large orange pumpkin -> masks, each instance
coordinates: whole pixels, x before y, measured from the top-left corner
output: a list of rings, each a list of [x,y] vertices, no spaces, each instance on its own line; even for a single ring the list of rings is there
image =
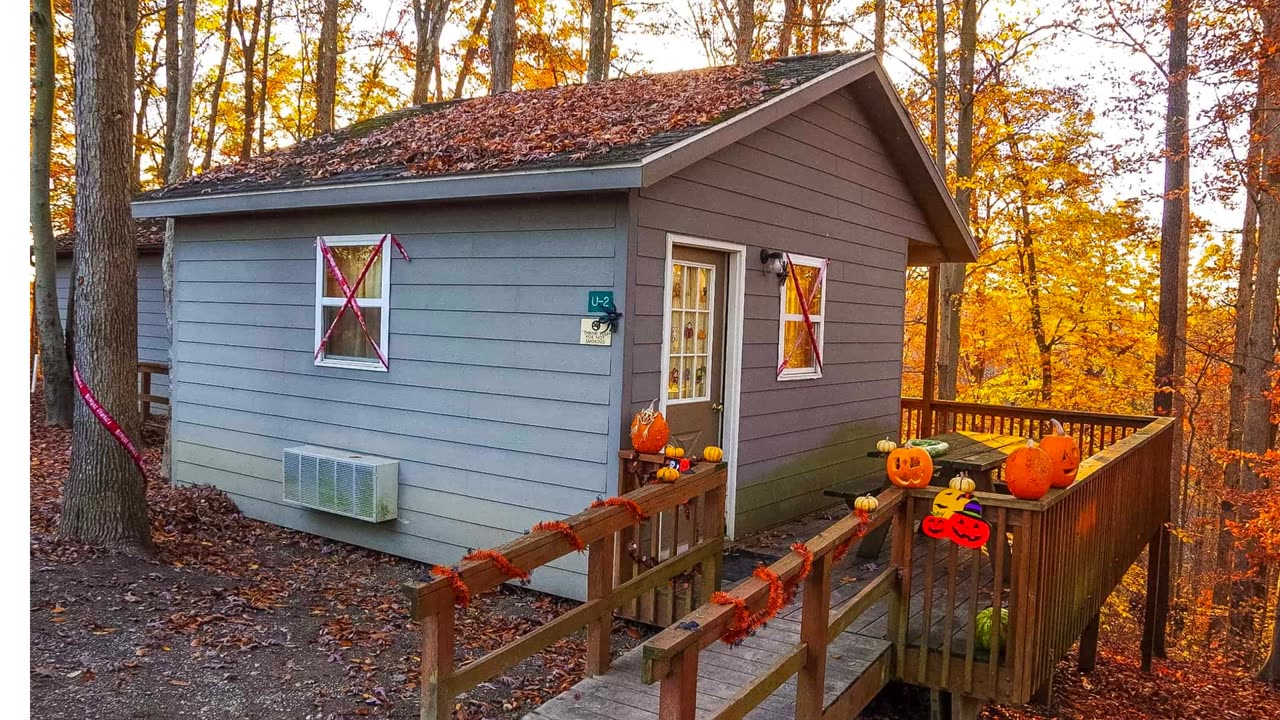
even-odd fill
[[[1080,461],[1080,449],[1076,440],[1072,437],[1065,434],[1062,424],[1055,419],[1051,421],[1053,428],[1053,434],[1043,437],[1040,442],[1040,446],[1048,455],[1052,463],[1052,470],[1050,478],[1051,487],[1064,488],[1070,486],[1076,479]]]
[[[630,427],[630,436],[633,448],[642,453],[655,454],[663,451],[670,437],[670,430],[667,422],[660,411],[656,410],[656,399],[650,403],[649,407],[635,414]]]
[[[1011,494],[1019,499],[1036,500],[1048,493],[1053,465],[1048,454],[1031,440],[1025,446],[1016,450],[1007,457],[1003,469],[1004,480]]]
[[[917,447],[901,447],[889,452],[887,460],[887,473],[891,482],[898,486],[906,488],[922,488],[929,485],[933,472],[932,458],[925,449]]]

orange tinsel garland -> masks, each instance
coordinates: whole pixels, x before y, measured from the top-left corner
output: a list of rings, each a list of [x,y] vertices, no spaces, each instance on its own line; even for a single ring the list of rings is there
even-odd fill
[[[803,543],[795,543],[790,548],[801,555],[801,567],[795,576],[785,582],[768,566],[761,565],[753,571],[753,576],[769,585],[768,596],[765,607],[755,614],[750,613],[745,599],[723,592],[715,592],[710,599],[714,604],[731,605],[735,608],[734,615],[729,627],[720,637],[723,642],[730,645],[738,644],[770,620],[793,600],[800,586],[812,571],[813,555]]]
[[[836,547],[833,553],[833,562],[837,563],[842,560],[849,550],[853,542],[865,536],[870,522],[870,514],[866,510],[858,509],[853,512],[859,520],[859,524],[853,533]]]
[[[612,497],[605,499],[597,499],[588,507],[595,508],[614,506],[618,506],[627,508],[637,522],[646,519],[647,515],[634,500],[622,497]]]
[[[543,521],[536,524],[532,527],[532,531],[545,531],[558,533],[562,535],[567,539],[574,550],[582,553],[585,549],[585,545],[572,526],[563,521],[555,520],[553,521]]]
[[[754,631],[751,614],[744,599],[722,591],[717,591],[710,597],[713,603],[721,605],[730,605],[734,607],[734,616],[730,623],[729,627],[721,637],[722,641],[730,645],[735,645],[743,640]]]
[[[497,551],[489,549],[483,549],[474,551],[463,557],[462,561],[491,560],[500,571],[511,578],[526,582],[530,579],[530,573],[521,569],[515,565],[504,555]]]
[[[437,576],[447,578],[455,595],[455,604],[465,608],[469,606],[470,602],[470,592],[468,586],[461,578],[457,570],[451,567],[441,566],[437,565],[432,567],[431,574]]]

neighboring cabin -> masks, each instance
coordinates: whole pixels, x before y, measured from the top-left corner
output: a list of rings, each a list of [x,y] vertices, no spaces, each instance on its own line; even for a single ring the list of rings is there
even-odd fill
[[[822,489],[874,473],[867,449],[898,428],[905,271],[909,265],[973,261],[974,244],[898,98],[873,55],[828,53],[697,72],[621,79],[599,85],[519,93],[408,109],[144,195],[133,206],[138,218],[177,218],[172,471],[177,482],[215,484],[252,517],[429,562],[452,563],[469,549],[500,544],[541,520],[576,513],[598,497],[614,494],[631,414],[658,397],[679,439],[694,448],[722,444],[730,466],[729,524],[739,535],[827,505]],[[397,519],[370,524],[285,501],[284,449],[307,445],[398,461]],[[387,243],[356,294],[370,337],[346,311],[323,352],[316,349],[345,298],[325,267],[319,236],[351,285],[387,233],[404,244],[408,263]],[[533,586],[579,599],[584,593],[584,561],[575,555],[535,572]],[[623,316],[609,346],[584,332],[589,291],[610,291]]]
[[[135,227],[135,242],[138,254],[137,265],[138,284],[137,293],[138,315],[138,361],[169,363],[169,342],[164,306],[161,267],[165,223],[161,220],[136,220]],[[75,237],[74,231],[57,236],[57,253],[56,278],[59,313],[65,329],[67,318],[67,310]],[[155,374],[152,378],[152,394],[168,397],[169,377]],[[151,409],[152,414],[164,414],[165,406],[152,404]]]

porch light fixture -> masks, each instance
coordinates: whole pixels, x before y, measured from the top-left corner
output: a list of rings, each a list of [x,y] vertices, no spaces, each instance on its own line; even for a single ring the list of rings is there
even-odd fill
[[[787,274],[787,264],[781,251],[771,250],[762,247],[760,254],[760,258],[764,271],[777,275],[780,285],[786,282]]]

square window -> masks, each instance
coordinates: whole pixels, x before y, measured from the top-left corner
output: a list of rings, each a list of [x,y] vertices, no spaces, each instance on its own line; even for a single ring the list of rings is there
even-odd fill
[[[352,307],[342,310],[347,301],[340,284],[325,259],[320,242],[316,242],[316,347],[332,327],[327,344],[315,361],[315,365],[386,371],[378,352],[385,357],[388,351],[388,325],[390,278],[390,259],[382,235],[361,235],[357,236],[327,236],[321,238],[349,287],[355,288],[354,296],[368,329],[368,336],[361,326]]]
[[[820,378],[824,331],[826,260],[800,255],[787,255],[788,269],[786,280],[780,287],[779,360],[778,380]],[[804,316],[807,309],[808,323]]]

